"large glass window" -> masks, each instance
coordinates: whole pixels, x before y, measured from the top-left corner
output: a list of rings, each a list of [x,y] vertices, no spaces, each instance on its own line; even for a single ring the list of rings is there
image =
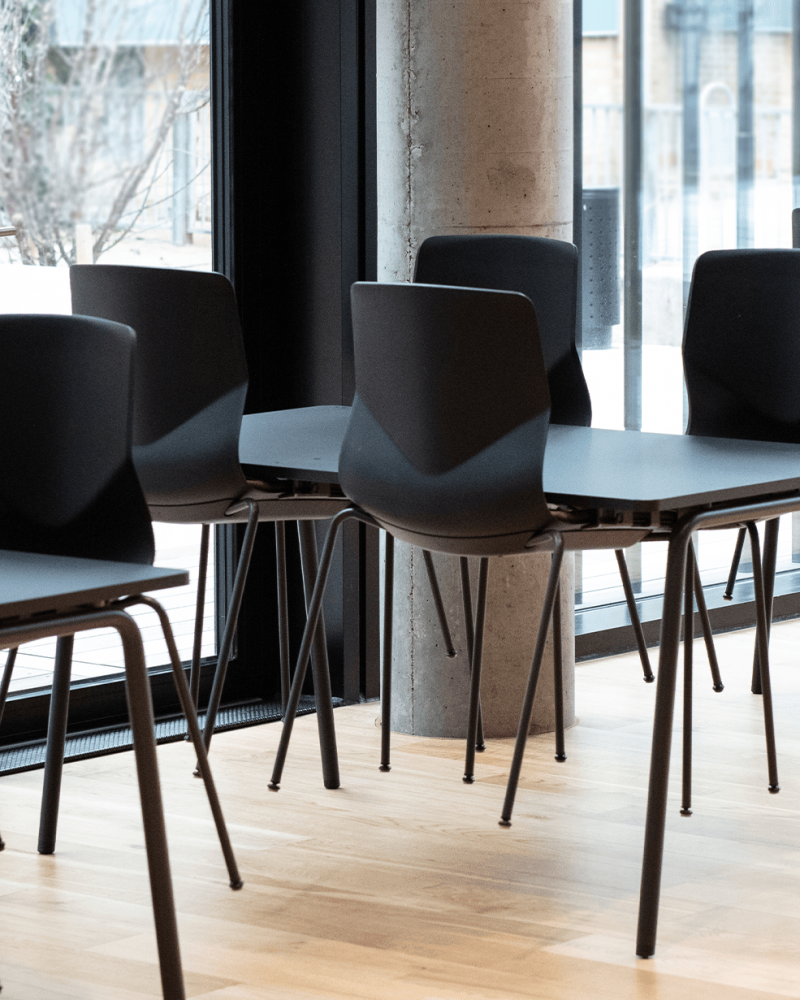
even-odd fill
[[[686,419],[680,350],[685,303],[694,260],[704,251],[723,247],[791,247],[791,212],[793,205],[793,153],[799,132],[793,122],[793,29],[791,0],[611,0],[583,0],[583,362],[591,390],[594,426],[681,434]],[[586,606],[619,601],[622,595],[613,553],[587,553],[583,558],[578,600]],[[623,244],[624,208],[639,212],[638,266],[641,277],[641,322],[632,313],[627,324]],[[706,532],[699,538],[699,561],[704,584],[722,583],[727,577],[736,532]],[[666,555],[662,544],[646,544],[628,555],[636,588],[645,596],[661,592]],[[800,556],[793,548],[790,517],[781,530],[779,569],[789,569]],[[641,170],[626,179],[625,162],[632,149],[640,151]],[[625,106],[626,81],[629,95],[636,87],[642,103],[640,115]],[[638,186],[631,199],[625,183]]]
[[[0,239],[0,312],[70,313],[68,266],[73,263],[122,264],[211,270],[211,209],[208,0],[0,0],[0,229],[13,229],[15,235]],[[155,525],[158,564],[190,568],[193,583],[164,595],[182,657],[191,657],[200,526]],[[114,674],[122,670],[121,650],[115,633],[90,633],[76,639],[73,674],[76,681]],[[25,645],[18,657],[11,691],[50,686],[54,641]],[[149,666],[164,664],[169,659],[154,615],[139,611]],[[214,654],[213,583],[208,585],[203,654]]]

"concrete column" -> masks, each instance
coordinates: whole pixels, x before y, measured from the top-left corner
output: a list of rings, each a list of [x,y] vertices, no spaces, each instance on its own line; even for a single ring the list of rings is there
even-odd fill
[[[397,281],[411,280],[417,247],[429,235],[471,232],[516,233],[570,240],[572,219],[572,0],[505,2],[491,0],[378,0],[378,133],[379,279]],[[435,557],[458,656],[449,660],[442,649],[421,554],[399,543],[396,550],[393,728],[421,735],[461,737],[465,736],[468,677],[457,559]],[[529,667],[550,557],[529,556],[493,558],[490,573],[482,698],[486,736],[513,736]],[[565,704],[567,725],[574,721],[573,672],[574,646],[571,560],[562,579],[565,663]],[[533,731],[552,730],[552,646],[548,646],[534,712]]]

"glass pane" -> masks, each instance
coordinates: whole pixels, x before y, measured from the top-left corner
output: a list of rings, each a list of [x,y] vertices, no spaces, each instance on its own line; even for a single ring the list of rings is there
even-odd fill
[[[621,428],[625,425],[623,247],[622,243],[625,51],[634,52],[642,78],[641,146],[643,159],[640,197],[642,299],[641,430],[681,434],[686,422],[680,350],[685,302],[693,264],[699,253],[725,247],[791,247],[792,173],[792,3],[786,0],[641,0],[642,28],[640,43],[626,48],[623,0],[614,3],[622,33],[597,31],[600,16],[610,19],[600,0],[584,0],[583,76],[584,84],[583,137],[584,204],[583,362],[592,397],[594,426]],[[592,605],[623,599],[613,554],[585,553],[583,560],[583,600]],[[726,581],[736,532],[706,532],[699,539],[699,561],[704,584]],[[662,544],[647,544],[631,555],[635,588],[644,594],[661,592],[666,555]],[[792,567],[792,525],[788,516],[782,522],[778,569]],[[742,559],[742,572],[749,570],[748,554]]]
[[[68,272],[70,263],[121,264],[211,270],[210,107],[208,0],[27,0],[4,0],[0,4],[0,64],[5,72],[0,104],[0,229],[14,229],[14,236],[0,238],[0,313],[71,313]],[[155,524],[157,564],[190,568],[192,584],[164,595],[182,658],[191,656],[200,527]],[[121,648],[113,632],[77,637],[73,672],[76,679],[110,674],[122,668]],[[19,656],[11,689],[49,686],[54,642],[26,645]],[[169,660],[152,611],[140,611],[149,666]],[[207,587],[203,655],[214,653],[213,573]]]

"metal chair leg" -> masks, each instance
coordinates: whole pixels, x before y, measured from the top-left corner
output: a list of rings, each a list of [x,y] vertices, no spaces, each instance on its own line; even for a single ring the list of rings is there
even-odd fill
[[[733,556],[726,587],[723,598],[728,601],[732,600],[733,592],[746,534],[746,528],[740,528],[738,533]]]
[[[710,621],[706,604],[697,561],[693,547],[691,546],[693,569],[693,587],[698,611],[701,621],[703,636],[712,677],[712,687],[715,692],[720,693],[724,688],[721,678]]]
[[[464,613],[467,651],[467,655],[470,668],[473,661],[474,639],[474,623],[469,563],[468,557],[459,557],[459,562],[461,582],[462,601]],[[475,750],[482,753],[485,749],[482,713],[482,706],[479,698],[478,707],[478,715]]]
[[[478,589],[476,609],[474,642],[470,666],[471,682],[467,734],[465,766],[463,781],[467,783],[474,783],[474,768],[480,701],[480,686],[488,584],[489,558],[481,557],[479,565]]]
[[[229,660],[231,653],[245,586],[257,530],[259,511],[258,504],[251,500],[243,501],[249,509],[247,525],[239,557],[221,644],[204,725],[204,742],[207,750],[209,748],[221,700]]]
[[[757,618],[757,639],[759,646],[759,660],[767,750],[769,781],[769,791],[776,794],[780,789],[778,778],[771,686],[768,653],[769,631],[764,583],[757,526],[754,522],[747,522],[747,529],[750,539],[753,564],[753,571]]]
[[[655,679],[651,666],[648,652],[638,612],[627,566],[623,550],[614,550],[618,566],[628,611],[635,637],[645,682],[650,683]]]
[[[325,587],[327,583],[336,537],[342,522],[353,515],[353,510],[349,508],[338,513],[332,520],[322,552],[307,612],[307,618],[283,724],[280,740],[269,788],[276,792],[279,788],[287,751],[307,669],[313,638],[316,633]]]
[[[39,854],[52,854],[55,849],[56,835],[68,716],[72,655],[75,636],[65,636],[58,639],[57,644],[49,712],[44,779],[39,831],[38,850]]]
[[[690,542],[687,552],[684,587],[684,681],[683,714],[682,802],[680,811],[681,815],[691,816],[692,746],[692,693],[693,671],[694,609],[693,601],[695,560],[693,547]]]
[[[563,664],[562,629],[561,587],[559,582],[554,604],[552,624],[553,630],[554,697],[556,760],[561,762],[566,761],[563,689]]]
[[[436,573],[431,553],[427,550],[423,550],[423,557],[442,635],[447,657],[452,658],[456,656],[443,603]]]
[[[509,828],[530,725],[537,684],[546,640],[559,583],[559,579],[563,554],[563,541],[559,535],[553,535],[554,550],[551,559],[551,565],[532,663],[522,709],[500,825]]]
[[[275,522],[277,587],[278,607],[279,643],[280,677],[281,689],[281,715],[285,717],[290,685],[290,668],[289,623],[286,554],[285,521]]]
[[[324,786],[329,789],[340,788],[340,780],[330,681],[324,614],[320,605],[317,625],[314,632],[311,650],[311,661],[318,730],[322,764]],[[312,521],[299,521],[298,526],[303,577],[306,605],[309,606],[318,571],[315,527]]]
[[[763,572],[767,633],[767,642],[771,631],[775,576],[776,570],[778,539],[780,522],[777,518],[766,522],[764,534],[763,564]],[[755,694],[762,694],[759,658],[759,645],[757,640],[754,651],[753,670],[751,682],[751,691]]]
[[[2,721],[3,715],[18,650],[18,647],[14,647],[8,650],[2,677],[0,680],[0,724]]]
[[[210,535],[210,524],[202,524],[201,539],[198,573],[197,596],[190,680],[190,689],[193,703],[196,708],[199,702],[200,680],[200,666],[205,605],[205,601]]]
[[[137,604],[148,606],[158,615],[168,650],[174,681],[182,710],[186,718],[188,734],[196,752],[198,769],[203,780],[213,818],[228,872],[230,887],[237,891],[243,885],[233,851],[209,763],[192,698],[174,638],[169,617],[160,602],[146,595],[142,595],[119,603],[124,609]]]
[[[385,542],[383,642],[381,684],[381,761],[378,769],[383,772],[391,770],[390,757],[391,735],[392,652],[393,624],[394,558],[394,537],[387,532]]]

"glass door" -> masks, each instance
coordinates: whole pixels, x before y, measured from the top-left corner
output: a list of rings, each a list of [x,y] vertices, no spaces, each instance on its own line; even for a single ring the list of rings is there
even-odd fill
[[[796,74],[792,53],[800,25],[793,22],[792,0],[583,0],[582,70],[583,74],[583,363],[592,396],[594,426],[682,434],[686,418],[680,349],[685,305],[694,261],[705,250],[738,247],[791,247],[794,167],[799,146],[793,103]],[[613,553],[585,553],[577,600],[584,608],[623,600]],[[661,593],[666,557],[665,546],[654,542],[629,551],[628,558],[635,589],[644,597]],[[704,584],[722,584],[727,578],[736,532],[705,532],[699,540],[699,563]],[[800,559],[789,516],[780,531],[779,570],[789,569]],[[747,545],[740,573],[750,571]]]

